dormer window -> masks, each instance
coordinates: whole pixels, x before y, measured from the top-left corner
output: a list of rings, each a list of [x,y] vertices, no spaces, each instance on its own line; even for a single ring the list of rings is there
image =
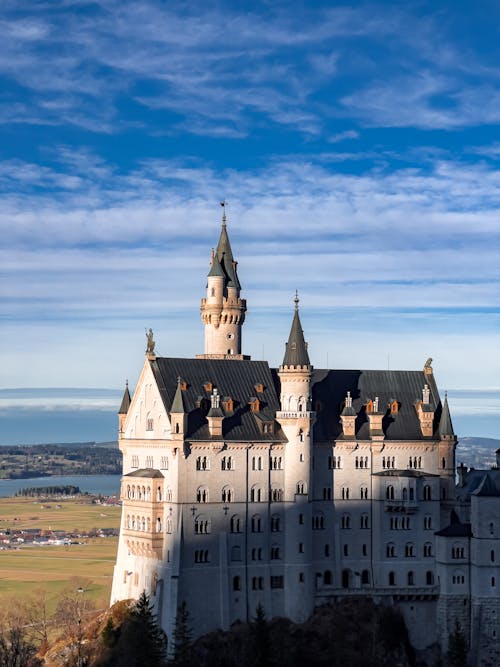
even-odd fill
[[[272,434],[273,432],[273,423],[271,422],[264,422],[263,425],[263,433],[266,434]]]
[[[250,409],[253,412],[259,412],[260,408],[260,402],[258,398],[256,397],[250,397],[249,401]]]
[[[222,406],[225,412],[233,412],[234,408],[234,403],[232,398],[227,396],[222,399]]]

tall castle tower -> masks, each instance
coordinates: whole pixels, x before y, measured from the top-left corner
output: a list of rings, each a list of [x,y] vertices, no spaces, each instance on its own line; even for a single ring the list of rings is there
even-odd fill
[[[306,619],[314,605],[314,583],[311,570],[312,554],[312,534],[310,529],[312,518],[312,429],[316,415],[311,410],[311,389],[312,369],[299,315],[299,299],[296,293],[294,315],[283,361],[278,371],[281,387],[280,403],[281,411],[277,412],[276,417],[287,438],[285,450],[284,498],[287,505],[287,528],[285,538],[285,551],[290,579],[302,585],[287,587],[285,591],[285,615],[302,620]]]
[[[212,251],[211,266],[207,279],[207,288],[206,297],[201,299],[201,318],[205,328],[205,350],[203,355],[197,355],[197,358],[226,359],[237,359],[250,358],[242,356],[241,349],[241,330],[244,322],[246,310],[246,300],[240,298],[240,292],[241,288],[237,273],[237,263],[234,259],[227,231],[225,205],[222,201],[223,212],[221,233],[216,250]]]

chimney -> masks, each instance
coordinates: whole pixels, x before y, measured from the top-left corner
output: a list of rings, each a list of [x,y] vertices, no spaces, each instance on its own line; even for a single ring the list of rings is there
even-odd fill
[[[457,467],[458,480],[458,484],[462,489],[465,485],[466,481],[467,470],[468,472],[467,466],[466,466],[462,463]],[[497,457],[498,459],[498,455],[497,453]]]

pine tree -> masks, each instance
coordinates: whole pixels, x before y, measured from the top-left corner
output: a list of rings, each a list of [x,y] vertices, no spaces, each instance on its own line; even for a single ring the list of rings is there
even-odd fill
[[[256,609],[256,615],[251,625],[251,635],[253,642],[253,650],[254,654],[253,665],[256,667],[267,667],[271,664],[271,645],[268,625],[263,606],[259,603]]]
[[[120,628],[115,630],[115,641],[114,645],[109,632],[105,633],[111,644],[96,663],[101,667],[142,667],[146,665],[150,667],[162,667],[166,666],[167,644],[167,638],[157,621],[147,595],[143,592]]]
[[[174,652],[174,656],[171,664],[177,667],[188,667],[191,663],[191,657],[192,631],[189,625],[189,611],[188,613],[186,602],[182,601],[181,605],[178,608],[176,616],[175,627],[173,635]]]
[[[457,619],[456,618],[454,630],[449,636],[448,646],[447,663],[450,667],[466,667],[467,663],[467,643],[466,638]]]

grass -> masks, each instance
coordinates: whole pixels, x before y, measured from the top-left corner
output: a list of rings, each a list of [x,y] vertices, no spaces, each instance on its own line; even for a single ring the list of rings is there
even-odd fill
[[[106,507],[92,504],[87,499],[81,500],[55,500],[42,501],[31,499],[6,498],[0,500],[0,532],[6,529],[15,530],[30,528],[38,528],[45,530],[89,531],[96,528],[118,527],[120,523],[121,507]]]
[[[75,585],[73,579],[77,577],[86,579],[85,592],[95,603],[98,608],[106,608],[109,603],[113,571],[116,557],[118,540],[114,537],[82,539],[83,544],[67,546],[22,546],[18,549],[0,550],[0,606],[13,598],[20,599],[30,596],[36,589],[46,589],[49,611],[53,611],[63,591]],[[118,528],[120,523],[121,508],[100,506],[77,500],[71,500],[36,502],[32,499],[9,499],[0,499],[0,531],[33,528],[52,530],[86,531],[95,528]]]

